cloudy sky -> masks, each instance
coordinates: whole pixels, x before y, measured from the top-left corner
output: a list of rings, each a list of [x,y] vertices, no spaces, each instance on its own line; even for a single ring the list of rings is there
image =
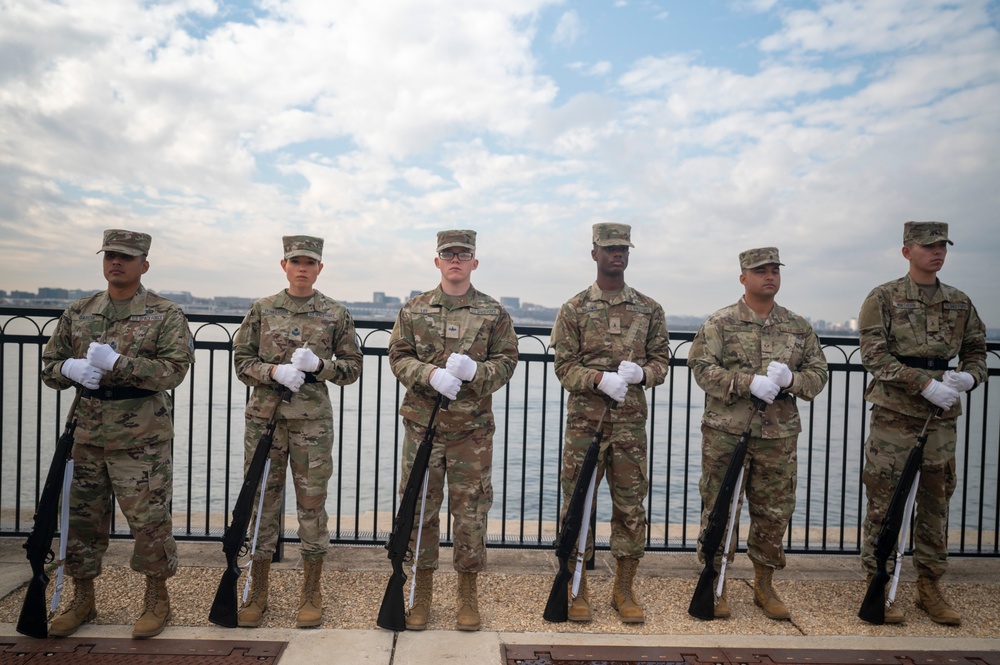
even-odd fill
[[[906,272],[900,252],[902,223],[909,219],[949,221],[955,242],[941,278],[969,293],[989,325],[1000,326],[1000,3],[983,0],[684,0],[355,0],[260,0],[245,3],[202,0],[0,0],[0,288],[34,290],[41,286],[103,288],[97,251],[103,228],[143,229],[154,236],[146,284],[154,289],[258,297],[286,286],[279,267],[281,235],[303,233],[327,239],[319,290],[343,300],[367,300],[375,290],[399,296],[435,285],[434,233],[446,227],[478,230],[480,266],[473,283],[491,294],[555,307],[593,281],[589,227],[600,220],[630,223],[635,245],[626,279],[674,314],[705,315],[739,297],[737,254],[748,247],[777,245],[786,264],[779,302],[808,317],[838,321],[854,317],[869,288]]]

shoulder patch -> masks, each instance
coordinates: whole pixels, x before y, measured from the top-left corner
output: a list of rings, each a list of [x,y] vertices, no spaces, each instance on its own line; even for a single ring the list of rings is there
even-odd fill
[[[949,310],[968,310],[968,303],[947,303],[947,302],[943,304],[944,309]]]
[[[902,309],[916,309],[920,308],[921,304],[914,302],[894,302],[893,305],[894,307]]]
[[[626,311],[634,311],[634,312],[650,314],[652,312],[652,308],[648,306],[636,305],[626,304]]]

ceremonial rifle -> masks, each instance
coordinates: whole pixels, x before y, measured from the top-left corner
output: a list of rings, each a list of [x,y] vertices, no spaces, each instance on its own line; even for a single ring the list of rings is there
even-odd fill
[[[232,520],[225,531],[223,539],[223,551],[226,556],[226,567],[222,575],[208,618],[212,623],[229,628],[237,628],[239,607],[237,586],[241,571],[238,560],[240,555],[245,552],[245,544],[252,513],[254,495],[259,485],[262,494],[266,481],[265,472],[276,426],[276,419],[281,403],[291,401],[291,391],[287,388],[283,388],[272,412],[265,429],[259,440],[252,457],[232,513]]]
[[[70,407],[65,428],[57,442],[43,488],[35,512],[33,529],[24,545],[33,572],[25,595],[16,628],[17,632],[34,638],[48,638],[48,614],[46,608],[45,592],[50,579],[45,570],[45,565],[54,560],[52,545],[59,509],[59,503],[67,469],[72,473],[71,457],[77,420],[75,414],[82,392],[79,388]],[[64,533],[69,527],[65,521],[60,528]],[[63,496],[63,502],[68,500],[68,496]]]
[[[605,407],[598,422],[594,436],[585,454],[555,545],[559,568],[554,579],[543,614],[544,620],[552,622],[564,622],[568,620],[568,585],[575,575],[569,568],[569,561],[574,549],[585,550],[585,541],[580,536],[584,528],[584,522],[590,519],[589,509],[595,485],[594,483],[603,432],[603,423],[611,406],[606,400]],[[582,559],[577,562],[577,571],[583,565]]]
[[[444,408],[446,398],[439,394],[434,402],[433,408],[422,440],[417,449],[415,456],[393,524],[393,529],[385,546],[392,566],[392,573],[386,587],[377,619],[377,626],[394,631],[404,631],[406,611],[404,600],[404,586],[407,578],[403,566],[411,555],[409,544],[415,516],[417,502],[426,475],[436,429],[434,423],[439,410]]]
[[[867,622],[878,625],[884,624],[886,604],[885,588],[890,579],[887,569],[888,558],[895,552],[904,520],[909,517],[908,505],[915,499],[915,492],[911,492],[919,477],[919,470],[922,462],[924,447],[928,438],[927,431],[932,420],[942,412],[936,406],[929,415],[917,439],[917,445],[910,451],[892,496],[876,540],[874,551],[877,568],[870,582],[858,614],[859,618]],[[901,560],[898,556],[894,566],[898,575]],[[899,549],[903,550],[904,544],[900,544]]]
[[[766,403],[755,396],[751,399],[753,404],[745,429],[738,440],[705,528],[699,538],[705,563],[687,611],[693,617],[705,620],[713,620],[716,595],[713,587],[717,574],[714,560],[728,527],[731,532],[735,519],[734,498],[738,498],[747,448],[754,416],[766,408]]]

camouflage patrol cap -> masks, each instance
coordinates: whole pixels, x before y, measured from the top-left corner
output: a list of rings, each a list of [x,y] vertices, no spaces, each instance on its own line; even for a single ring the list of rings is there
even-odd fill
[[[630,225],[617,223],[599,223],[593,225],[593,243],[599,246],[605,247],[610,246],[623,246],[634,247],[630,240],[630,233],[631,229]]]
[[[323,238],[302,235],[282,236],[285,260],[295,257],[303,256],[321,261],[324,242]]]
[[[147,255],[151,244],[151,236],[145,233],[119,229],[109,229],[104,231],[103,245],[97,253],[106,252],[114,252],[130,256],[136,256]]]
[[[778,249],[775,247],[764,247],[746,250],[740,253],[739,258],[741,270],[746,270],[769,264],[785,265],[780,262]]]
[[[438,232],[437,237],[437,251],[439,252],[451,247],[462,247],[474,251],[476,248],[476,231],[472,230],[448,230]]]
[[[904,224],[903,243],[913,242],[920,245],[928,245],[943,241],[951,245],[955,244],[948,239],[948,224],[934,221],[924,222],[909,221]]]

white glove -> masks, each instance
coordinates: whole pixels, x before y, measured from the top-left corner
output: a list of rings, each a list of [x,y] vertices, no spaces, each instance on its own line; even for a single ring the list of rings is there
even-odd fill
[[[960,395],[958,391],[937,380],[931,380],[921,391],[922,396],[936,406],[944,410],[948,409],[958,400]]]
[[[638,384],[644,379],[644,372],[640,366],[633,362],[625,360],[621,362],[618,368],[617,373],[621,378],[629,384]]]
[[[100,381],[105,372],[99,368],[93,366],[86,360],[78,358],[71,358],[64,361],[60,370],[63,376],[89,389],[94,390],[98,388]]]
[[[298,348],[293,353],[291,357],[291,364],[294,368],[304,372],[312,373],[318,371],[320,364],[320,359],[311,349],[305,348]]]
[[[111,371],[120,356],[110,345],[96,342],[91,342],[87,354],[87,362],[94,367],[104,371]]]
[[[780,386],[772,380],[766,376],[760,375],[755,375],[750,384],[750,390],[752,394],[768,404],[772,404],[780,390]]]
[[[628,382],[617,373],[604,371],[602,377],[598,385],[598,389],[606,394],[619,403],[624,402],[628,388]]]
[[[944,385],[958,392],[966,392],[972,389],[975,383],[974,379],[970,373],[951,370],[946,370],[943,375],[942,381]]]
[[[773,361],[768,366],[767,373],[767,377],[781,388],[786,388],[791,385],[793,378],[792,372],[786,364]]]
[[[463,354],[452,353],[449,357],[446,363],[446,370],[455,377],[462,381],[470,381],[474,378],[478,368],[476,362],[468,356]]]
[[[430,385],[439,393],[451,400],[455,400],[461,387],[461,380],[449,372],[438,368],[432,374],[430,378]]]
[[[288,388],[293,392],[297,392],[306,379],[304,373],[290,364],[281,364],[276,366],[272,374],[272,378],[278,383]]]

